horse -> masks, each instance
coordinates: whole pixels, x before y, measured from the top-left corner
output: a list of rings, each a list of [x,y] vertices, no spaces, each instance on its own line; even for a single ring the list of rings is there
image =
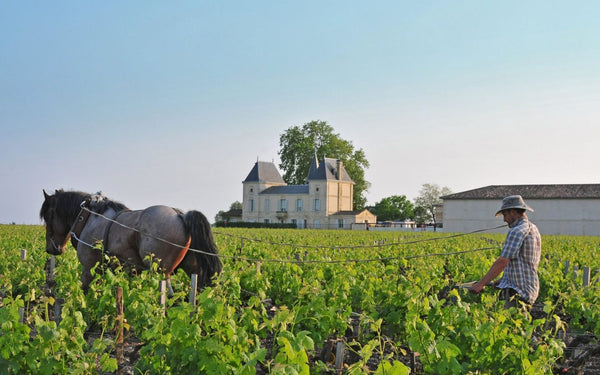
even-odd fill
[[[211,284],[214,276],[222,271],[222,265],[212,234],[209,222],[201,212],[193,210],[184,213],[180,210],[162,205],[156,205],[140,210],[130,210],[123,204],[104,197],[101,193],[91,194],[79,191],[65,191],[61,189],[55,191],[54,195],[50,195],[43,189],[44,201],[40,210],[40,218],[44,221],[46,229],[46,252],[52,255],[62,255],[70,238],[83,269],[81,277],[82,287],[86,294],[93,279],[91,269],[97,264],[103,262],[105,255],[114,256],[121,262],[136,269],[147,269],[150,265],[149,255],[159,260],[159,267],[165,274],[171,295],[170,275],[180,267],[189,275],[198,274],[198,289]]]

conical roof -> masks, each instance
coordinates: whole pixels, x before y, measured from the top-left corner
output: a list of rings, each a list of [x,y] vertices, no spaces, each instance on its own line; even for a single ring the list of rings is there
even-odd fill
[[[285,183],[274,163],[268,162],[257,161],[243,183],[249,182],[272,183],[281,184],[285,184]]]

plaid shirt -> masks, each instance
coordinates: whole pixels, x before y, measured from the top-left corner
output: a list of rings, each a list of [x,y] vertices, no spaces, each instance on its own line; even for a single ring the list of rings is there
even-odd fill
[[[537,273],[538,266],[541,254],[541,237],[537,227],[526,218],[520,218],[511,225],[508,233],[500,256],[510,260],[504,271],[498,287],[502,289],[507,288],[514,288],[522,298],[533,304],[537,298],[539,291],[539,281]]]

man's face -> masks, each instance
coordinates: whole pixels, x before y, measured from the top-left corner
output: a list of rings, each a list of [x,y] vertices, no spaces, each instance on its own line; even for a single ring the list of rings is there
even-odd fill
[[[519,215],[517,211],[513,209],[510,209],[502,211],[503,219],[504,217],[504,222],[508,223],[509,226],[519,218]]]

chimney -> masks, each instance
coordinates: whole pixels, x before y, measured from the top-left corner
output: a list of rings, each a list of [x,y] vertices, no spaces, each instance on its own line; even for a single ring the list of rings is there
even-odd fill
[[[337,166],[337,174],[338,180],[342,180],[343,174],[342,175],[343,162],[339,159],[338,158],[336,162]]]

